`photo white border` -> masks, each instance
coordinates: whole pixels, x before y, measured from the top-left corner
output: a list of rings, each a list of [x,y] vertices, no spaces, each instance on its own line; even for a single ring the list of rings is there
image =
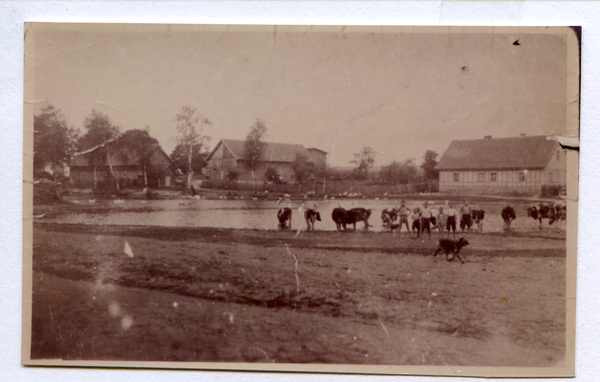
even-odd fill
[[[582,25],[582,60],[581,109],[580,205],[579,216],[586,224],[579,227],[578,254],[576,380],[599,380],[597,347],[599,336],[596,327],[598,309],[594,292],[597,288],[595,253],[600,241],[592,228],[600,226],[600,220],[595,213],[594,195],[600,190],[599,178],[591,169],[598,167],[600,151],[593,149],[600,140],[597,130],[600,75],[598,64],[600,37],[600,2],[589,1],[583,2],[519,2],[431,2],[427,1],[407,2],[258,2],[178,2],[174,1],[102,2],[98,1],[78,2],[0,2],[0,19],[3,31],[0,35],[0,59],[2,71],[0,75],[0,110],[2,125],[0,137],[4,149],[0,153],[0,163],[4,177],[0,187],[4,199],[0,235],[0,245],[4,250],[3,275],[0,279],[0,305],[2,309],[0,337],[0,380],[34,380],[149,381],[170,379],[183,380],[224,380],[252,381],[267,380],[288,381],[341,379],[345,381],[381,378],[402,378],[406,381],[430,380],[430,377],[395,377],[312,374],[245,373],[153,370],[38,368],[20,366],[21,316],[21,269],[22,165],[23,25],[24,21],[97,22],[288,24],[341,25],[345,24],[398,25],[504,25],[511,26]],[[463,380],[458,377],[440,380]]]

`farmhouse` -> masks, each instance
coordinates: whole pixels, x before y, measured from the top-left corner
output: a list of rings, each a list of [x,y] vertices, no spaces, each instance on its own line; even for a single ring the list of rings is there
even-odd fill
[[[71,179],[76,187],[88,188],[95,188],[100,187],[110,179],[111,169],[120,185],[125,186],[144,186],[144,170],[132,153],[117,150],[114,146],[114,140],[72,155],[69,171]],[[149,166],[145,169],[149,187],[171,186],[175,185],[175,177],[181,172],[159,145],[155,145],[150,154]]]
[[[308,161],[314,163],[318,169],[326,167],[326,159],[327,153],[322,150],[314,148],[306,149],[303,145],[297,144],[271,143],[266,142],[263,154],[255,170],[255,174],[256,180],[262,180],[266,169],[270,167],[274,168],[284,181],[293,181],[293,173],[292,166],[297,155],[301,155],[306,157]],[[237,179],[244,181],[252,181],[251,171],[246,168],[243,158],[245,141],[239,140],[223,139],[216,146],[207,159],[208,163],[204,173],[212,179],[221,180],[225,180],[230,172],[234,172],[238,175]]]
[[[540,193],[542,186],[566,186],[566,153],[556,141],[549,139],[545,136],[534,136],[528,137],[523,134],[519,137],[492,139],[491,135],[479,140],[454,140],[441,158],[435,169],[439,170],[439,186],[440,192],[461,192],[485,194],[490,193],[518,193],[533,194]]]

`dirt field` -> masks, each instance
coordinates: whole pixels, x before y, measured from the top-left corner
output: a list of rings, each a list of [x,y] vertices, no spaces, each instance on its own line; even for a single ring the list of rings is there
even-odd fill
[[[303,232],[296,238],[293,232],[224,229],[75,225],[34,223],[33,282],[32,359],[55,358],[74,360],[197,361],[416,365],[551,366],[565,356],[565,233],[551,230],[506,237],[500,234],[469,235],[470,245],[460,253],[466,264],[432,256],[437,244],[437,234],[423,242],[388,233],[363,232]]]

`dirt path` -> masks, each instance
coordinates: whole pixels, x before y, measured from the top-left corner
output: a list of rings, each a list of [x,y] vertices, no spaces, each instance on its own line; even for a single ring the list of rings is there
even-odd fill
[[[36,223],[34,241],[34,294],[32,358],[97,359],[171,361],[207,361],[437,365],[546,366],[555,364],[565,353],[565,240],[537,232],[536,237],[489,235],[474,235],[464,253],[465,264],[432,256],[436,240],[422,242],[384,233],[304,233],[295,238],[291,232],[200,229],[162,229],[136,227],[70,226]],[[133,257],[124,253],[125,241],[131,249]]]

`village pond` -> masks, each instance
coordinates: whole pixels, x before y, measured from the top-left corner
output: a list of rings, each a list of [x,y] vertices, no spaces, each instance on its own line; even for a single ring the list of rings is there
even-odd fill
[[[314,200],[254,200],[250,198],[238,200],[212,199],[127,200],[102,200],[74,199],[69,201],[67,205],[39,208],[35,213],[37,221],[66,224],[107,225],[131,225],[177,227],[204,227],[242,229],[277,230],[278,226],[277,213],[280,208],[288,207],[292,209],[292,230],[307,229],[303,216],[299,212],[300,207],[317,207],[323,221],[317,221],[315,226],[318,231],[336,231],[336,226],[331,217],[333,209],[339,206],[346,209],[361,207],[372,209],[369,230],[377,232],[389,230],[382,225],[381,212],[386,208],[390,209],[400,205],[399,200],[370,199]],[[499,201],[471,204],[472,208],[485,210],[483,232],[502,232],[503,228],[501,210],[507,205],[507,201]],[[511,227],[512,231],[529,231],[539,229],[539,223],[527,216],[526,208],[537,203],[533,201],[511,202],[517,216]],[[430,208],[437,211],[441,207],[447,209],[444,200],[429,201]],[[422,207],[424,200],[407,200],[406,205],[410,208]],[[554,230],[565,230],[565,222],[549,227]],[[364,230],[364,223],[358,222],[356,229]],[[544,220],[544,228],[548,230],[548,221]],[[460,203],[454,206],[459,209]]]

